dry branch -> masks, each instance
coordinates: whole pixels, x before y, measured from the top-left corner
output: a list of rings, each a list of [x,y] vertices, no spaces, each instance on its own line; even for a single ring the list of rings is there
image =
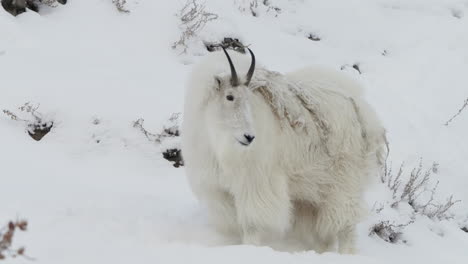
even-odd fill
[[[443,125],[448,126],[450,122],[451,122],[458,116],[463,112],[463,110],[467,108],[468,106],[468,97],[466,100],[465,98],[464,104],[462,106],[455,115],[454,115]]]

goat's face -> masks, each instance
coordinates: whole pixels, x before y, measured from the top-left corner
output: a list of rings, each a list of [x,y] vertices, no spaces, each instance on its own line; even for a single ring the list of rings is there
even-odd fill
[[[223,48],[223,50],[228,60],[231,72],[230,76],[215,76],[214,81],[214,86],[215,93],[213,99],[208,107],[211,108],[209,111],[211,119],[207,121],[213,126],[209,130],[210,136],[216,141],[223,141],[227,143],[234,142],[236,145],[246,147],[251,145],[255,138],[255,133],[253,123],[253,117],[249,100],[252,96],[252,92],[248,88],[249,84],[254,72],[255,66],[255,57],[252,51],[247,48],[250,54],[252,59],[250,67],[245,78],[239,78],[228,52]]]
[[[246,147],[253,143],[255,138],[255,132],[253,126],[253,119],[250,102],[249,101],[252,92],[245,85],[233,86],[230,83],[229,78],[217,77],[215,79],[215,97],[210,107],[210,110],[215,120],[209,120],[214,123],[216,128],[220,134],[216,135],[223,137],[227,140],[240,145]]]

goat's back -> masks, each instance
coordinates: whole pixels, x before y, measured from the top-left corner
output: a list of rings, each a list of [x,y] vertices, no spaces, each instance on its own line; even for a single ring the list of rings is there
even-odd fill
[[[364,90],[360,84],[356,81],[350,77],[346,76],[345,73],[338,71],[333,69],[315,66],[310,66],[285,74],[285,76],[291,80],[299,83],[306,86],[310,87],[314,87],[322,89],[332,90],[338,92],[343,93],[348,96],[357,97],[363,96]]]

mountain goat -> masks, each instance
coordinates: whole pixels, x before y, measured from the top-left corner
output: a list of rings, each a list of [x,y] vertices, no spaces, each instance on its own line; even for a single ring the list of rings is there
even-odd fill
[[[188,180],[194,193],[207,208],[218,231],[236,235],[246,244],[262,245],[270,238],[288,234],[297,234],[306,247],[321,252],[333,250],[337,240],[339,253],[355,253],[355,225],[363,214],[362,194],[371,176],[376,174],[385,154],[385,132],[372,108],[364,102],[360,86],[342,73],[315,67],[311,67],[283,75],[255,65],[255,56],[249,48],[251,59],[236,52],[231,58],[224,48],[223,52],[214,52],[194,70],[187,86],[182,127],[182,154],[184,158]],[[237,72],[248,72],[244,78]]]

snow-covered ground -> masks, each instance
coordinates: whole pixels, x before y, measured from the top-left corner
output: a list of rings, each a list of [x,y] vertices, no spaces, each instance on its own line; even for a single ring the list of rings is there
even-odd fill
[[[181,35],[178,13],[185,1],[128,0],[129,14],[119,13],[110,0],[70,0],[68,5],[42,9],[40,14],[30,12],[14,17],[0,9],[0,110],[7,109],[26,119],[32,116],[17,109],[27,101],[40,106],[37,110],[45,120],[54,122],[53,130],[38,142],[27,135],[25,122],[12,120],[0,111],[0,227],[10,219],[27,218],[30,230],[16,234],[14,245],[25,245],[27,254],[36,259],[36,263],[230,263],[430,263],[468,263],[468,234],[459,229],[468,220],[468,109],[447,126],[443,124],[459,110],[468,94],[468,0],[281,0],[259,1],[252,14],[249,0],[206,0],[206,11],[215,13],[220,17],[208,23],[190,43],[185,55],[170,47]],[[225,37],[234,37],[251,46],[260,62],[273,70],[286,72],[311,63],[341,69],[361,81],[367,87],[367,98],[377,111],[388,131],[391,152],[390,159],[396,172],[403,161],[407,172],[416,166],[422,157],[424,170],[435,161],[438,165],[429,187],[440,181],[435,199],[442,201],[451,194],[460,201],[451,209],[454,219],[440,221],[417,215],[403,231],[403,242],[389,243],[376,236],[369,236],[369,228],[380,219],[404,223],[410,220],[410,210],[404,206],[390,208],[391,193],[377,178],[367,197],[369,207],[385,206],[378,215],[375,211],[359,226],[358,255],[350,256],[328,253],[320,255],[313,252],[280,252],[267,247],[232,245],[209,225],[204,211],[191,193],[182,168],[175,168],[161,156],[162,146],[149,141],[132,123],[139,118],[145,118],[144,128],[159,133],[170,115],[182,111],[184,86],[192,66],[207,52],[201,41],[220,41]],[[5,262],[30,263],[24,257]],[[309,33],[319,37],[320,41],[308,40]],[[362,74],[351,67],[357,63]]]

